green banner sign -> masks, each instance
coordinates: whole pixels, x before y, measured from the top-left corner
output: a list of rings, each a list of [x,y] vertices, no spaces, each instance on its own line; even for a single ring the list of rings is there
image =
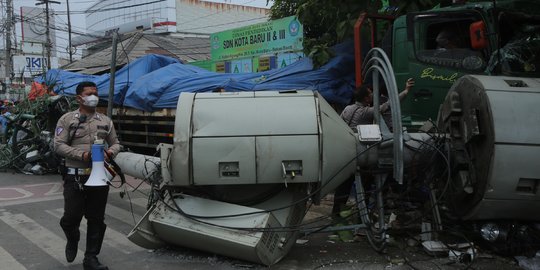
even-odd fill
[[[217,61],[248,57],[267,54],[273,54],[283,52],[302,51],[303,28],[295,16],[292,16],[281,19],[252,25],[217,33],[211,35],[211,54],[212,60]]]

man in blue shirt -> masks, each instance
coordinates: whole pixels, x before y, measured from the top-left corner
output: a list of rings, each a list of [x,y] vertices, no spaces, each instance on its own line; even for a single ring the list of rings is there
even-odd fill
[[[8,109],[4,106],[0,106],[0,134],[2,134],[3,135],[7,127],[7,123],[8,123],[7,117],[11,115],[7,110]]]

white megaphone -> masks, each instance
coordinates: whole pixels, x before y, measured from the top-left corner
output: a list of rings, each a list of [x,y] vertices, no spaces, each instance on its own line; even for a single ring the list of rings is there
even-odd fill
[[[92,156],[92,169],[88,181],[83,185],[88,186],[106,186],[109,180],[106,174],[104,164],[104,147],[103,140],[96,140],[92,146],[91,150]]]

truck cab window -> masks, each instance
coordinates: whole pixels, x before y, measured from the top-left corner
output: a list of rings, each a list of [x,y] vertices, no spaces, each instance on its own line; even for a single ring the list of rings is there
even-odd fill
[[[482,71],[485,67],[486,62],[482,51],[478,51],[471,48],[471,43],[469,35],[469,28],[472,23],[480,19],[471,14],[463,17],[455,16],[458,14],[451,14],[454,16],[449,16],[449,14],[431,14],[431,16],[417,15],[414,24],[414,30],[415,52],[417,59],[421,62],[431,65],[456,69],[465,69],[471,71]]]
[[[521,13],[511,13],[507,12],[501,14],[499,24],[501,45],[499,49],[492,54],[488,62],[487,71],[490,74],[496,74],[500,73],[504,75],[526,77],[538,77],[540,74],[540,17],[528,15]]]

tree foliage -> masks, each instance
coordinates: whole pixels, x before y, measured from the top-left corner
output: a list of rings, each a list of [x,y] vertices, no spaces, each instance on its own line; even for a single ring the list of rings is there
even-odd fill
[[[289,16],[297,16],[304,28],[304,53],[312,58],[317,66],[324,64],[332,57],[329,47],[341,42],[352,37],[354,25],[360,13],[366,11],[370,13],[381,13],[395,15],[399,15],[408,12],[428,9],[433,7],[441,1],[439,0],[329,0],[275,0],[271,8],[271,19],[277,19]],[[382,9],[383,5],[391,8]]]

